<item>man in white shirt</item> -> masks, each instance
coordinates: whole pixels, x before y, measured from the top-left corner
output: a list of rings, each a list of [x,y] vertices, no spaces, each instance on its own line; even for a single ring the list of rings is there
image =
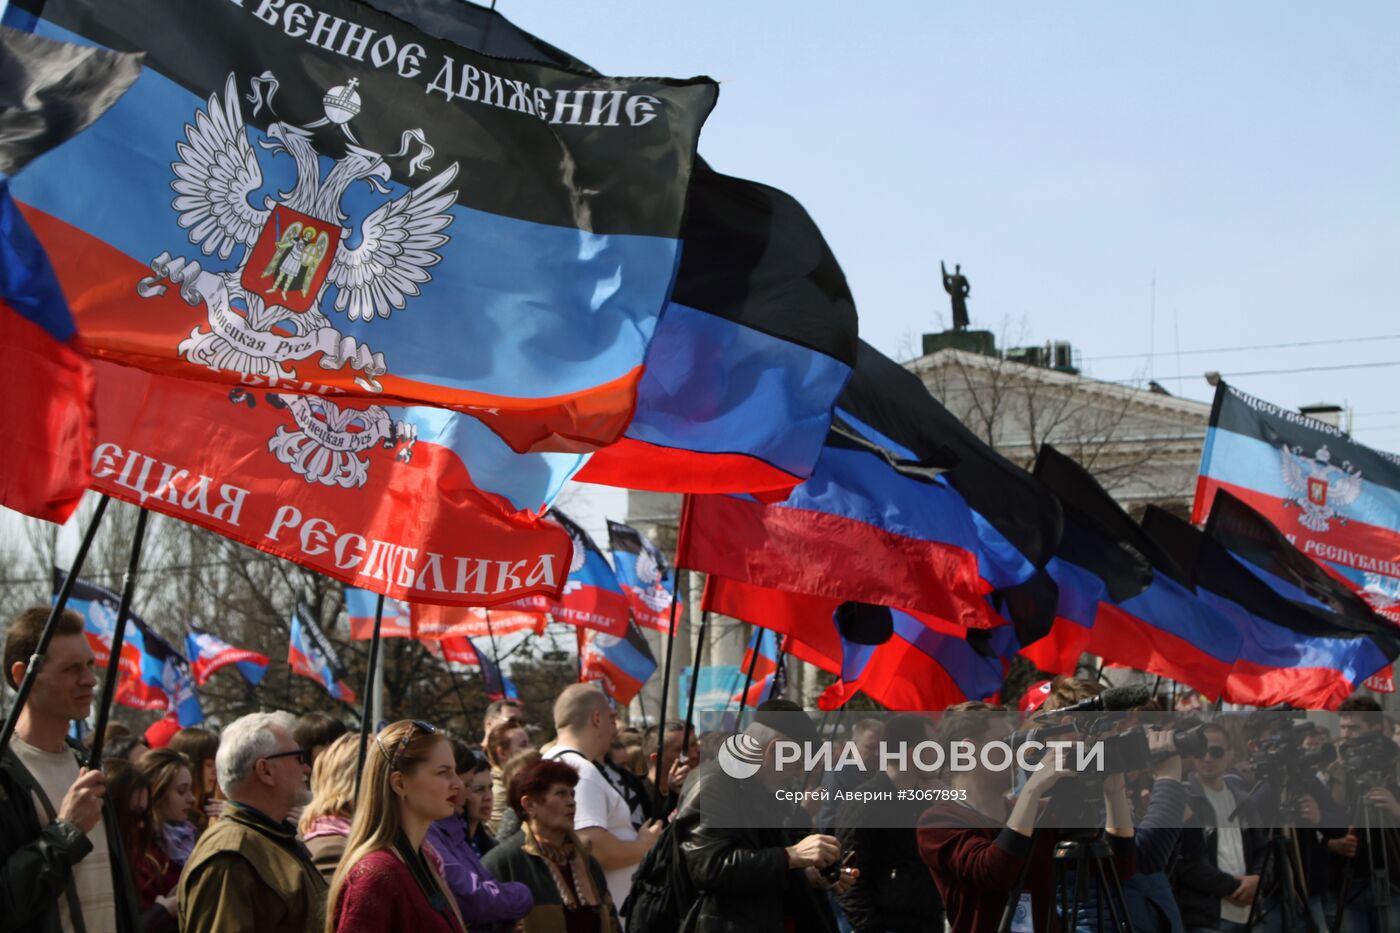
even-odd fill
[[[71,721],[88,717],[97,682],[94,655],[85,637],[82,617],[69,610],[62,614],[0,767],[0,917],[14,928],[55,933],[81,930],[85,933],[110,933],[135,929],[135,898],[111,811],[105,811],[105,781],[102,772],[80,768],[78,753],[66,740]],[[4,651],[4,675],[12,688],[21,683],[50,610],[36,607],[22,612],[8,630]]]
[[[654,844],[663,827],[659,821],[652,821],[635,830],[627,803],[608,782],[594,763],[607,753],[617,732],[616,715],[602,691],[592,684],[575,684],[566,688],[556,700],[553,711],[557,735],[556,741],[545,757],[566,763],[578,771],[580,780],[575,790],[575,829],[579,836],[589,841],[592,854],[604,869],[614,904],[620,907],[627,898],[635,868]]]
[[[1214,859],[1206,852],[1207,862],[1214,861],[1197,878],[1192,875],[1192,884],[1204,884],[1206,875],[1212,868],[1221,894],[1218,900],[1218,922],[1211,928],[1231,932],[1246,923],[1259,886],[1259,875],[1250,872],[1247,840],[1236,813],[1245,795],[1236,792],[1226,778],[1233,763],[1233,753],[1228,736],[1220,726],[1208,723],[1203,731],[1207,739],[1206,755],[1196,759],[1191,794],[1195,799],[1191,806],[1209,806],[1214,814],[1201,814],[1203,825],[1214,827]],[[1188,919],[1187,927],[1200,925]]]

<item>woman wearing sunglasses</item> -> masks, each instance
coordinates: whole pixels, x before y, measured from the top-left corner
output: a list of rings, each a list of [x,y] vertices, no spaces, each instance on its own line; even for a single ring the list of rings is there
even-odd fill
[[[390,724],[373,739],[361,778],[361,787],[344,856],[330,886],[327,933],[387,933],[392,930],[413,933],[463,933],[464,929],[455,901],[422,849],[430,824],[452,815],[463,788],[456,772],[453,751],[449,741],[428,723],[406,720]]]

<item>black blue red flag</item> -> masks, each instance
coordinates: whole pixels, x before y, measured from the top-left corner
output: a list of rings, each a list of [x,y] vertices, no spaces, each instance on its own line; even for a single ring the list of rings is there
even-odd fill
[[[349,703],[356,703],[356,695],[346,682],[348,674],[333,645],[317,624],[309,606],[299,601],[291,620],[289,649],[287,661],[295,673],[321,684],[333,698]]]
[[[93,372],[68,305],[44,249],[10,196],[10,177],[35,158],[91,124],[111,106],[139,74],[139,56],[105,52],[0,28],[0,204],[0,365],[8,377],[3,416],[13,438],[0,475],[0,504],[30,516],[62,523],[73,513],[87,485],[87,466],[94,445]]]
[[[568,578],[559,597],[549,605],[549,611],[555,620],[582,628],[591,629],[621,638],[626,636],[631,615],[629,601],[612,568],[587,531],[571,519],[556,510],[551,514],[572,540],[572,558],[568,568]]]
[[[795,198],[768,186],[701,168],[694,173],[682,236],[684,250],[671,299],[649,350],[634,417],[621,441],[594,454],[577,476],[582,481],[669,492],[742,492],[787,490],[811,475],[831,421],[832,408],[846,384],[856,360],[856,310],[843,274],[815,223]]]
[[[672,296],[649,350],[633,418],[623,439],[595,454],[578,475],[582,481],[632,488],[679,492],[735,492],[784,490],[809,476],[829,424],[831,409],[856,360],[856,312],[844,275],[815,223],[796,199],[770,186],[713,172],[701,162],[692,176],[681,235],[684,249]],[[490,54],[592,72],[574,56],[517,27],[494,10],[455,0],[373,0],[373,4],[432,34]]]
[[[116,702],[138,709],[175,711],[181,726],[193,726],[203,721],[204,715],[195,687],[195,676],[187,659],[138,615],[128,611],[121,654],[117,662],[118,680],[114,698]],[[82,615],[87,639],[99,666],[111,667],[111,647],[116,629],[120,597],[111,590],[78,578],[70,593],[68,607]],[[54,568],[53,591],[55,600],[67,576],[65,571]]]
[[[1343,576],[1378,611],[1400,623],[1400,456],[1361,445],[1336,427],[1254,397],[1222,382],[1217,388],[1203,452],[1192,517],[1197,524],[1206,521],[1218,491],[1228,491],[1267,518],[1305,554]]]
[[[1219,697],[1239,653],[1241,633],[1193,591],[1187,572],[1133,520],[1082,466],[1047,444],[1038,455],[1034,475],[1059,498],[1064,517],[1064,529],[1056,559],[1047,569],[1060,588],[1054,631],[1041,643],[1029,644],[1024,653],[1043,669],[1061,672],[1079,658],[1075,647],[1103,657],[1107,662],[1165,676],[1187,684],[1209,696]],[[1043,657],[1053,648],[1063,652],[1058,658]]]
[[[54,261],[84,338],[95,354],[156,372],[287,392],[451,408],[478,417],[516,450],[587,451],[619,438],[631,417],[648,345],[665,307],[680,253],[680,227],[698,134],[718,94],[710,79],[613,78],[473,52],[353,0],[317,0],[291,5],[149,0],[15,0],[4,22],[52,38],[146,53],[145,72],[98,132],[83,135],[26,175],[16,193]]]
[[[628,704],[656,671],[657,663],[642,631],[635,622],[629,626],[625,638],[595,631],[587,633],[583,643],[580,659],[581,668],[580,682],[597,681],[616,704]]]
[[[966,627],[990,628],[1003,622],[987,600],[989,594],[1025,584],[1039,576],[1036,562],[994,522],[974,509],[946,475],[962,462],[921,414],[941,408],[916,377],[863,346],[860,365],[844,395],[813,475],[780,502],[765,503],[746,495],[689,496],[681,528],[682,564],[730,579],[787,591],[921,611]],[[1001,503],[988,500],[987,506],[1001,512],[1022,502],[1015,482]],[[998,464],[968,460],[980,470],[998,475]],[[1032,527],[1034,519],[1021,516],[1008,527]],[[1033,554],[1040,546],[1035,534],[1023,535]]]
[[[203,686],[215,672],[232,664],[250,686],[256,686],[262,681],[270,661],[265,655],[245,649],[238,648],[209,632],[199,629],[191,629],[186,636],[186,653],[191,662],[192,672],[197,684]]]
[[[674,599],[675,581],[674,573],[663,553],[645,534],[630,526],[609,520],[608,525],[610,548],[617,580],[628,596],[634,621],[641,626],[669,633],[669,612]]]
[[[1240,649],[1221,696],[1225,701],[1260,706],[1288,703],[1299,708],[1332,709],[1371,677],[1387,672],[1400,650],[1400,632],[1347,593],[1348,610],[1290,599],[1265,581],[1263,568],[1232,552],[1220,539],[1230,540],[1243,532],[1256,542],[1255,552],[1265,550],[1277,553],[1276,564],[1285,563],[1289,550],[1310,565],[1264,518],[1227,492],[1219,493],[1204,533],[1184,520],[1151,506],[1144,518],[1143,528],[1188,570],[1199,597],[1231,622],[1242,635]],[[1326,583],[1345,593],[1343,586],[1331,580]],[[1322,578],[1321,568],[1310,567]]]

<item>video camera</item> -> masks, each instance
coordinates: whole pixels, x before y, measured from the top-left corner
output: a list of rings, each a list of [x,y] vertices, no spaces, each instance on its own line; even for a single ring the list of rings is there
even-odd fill
[[[1400,750],[1384,730],[1366,731],[1340,745],[1340,759],[1347,776],[1350,789],[1357,794],[1376,786],[1390,786],[1395,782],[1397,758],[1400,758]]]

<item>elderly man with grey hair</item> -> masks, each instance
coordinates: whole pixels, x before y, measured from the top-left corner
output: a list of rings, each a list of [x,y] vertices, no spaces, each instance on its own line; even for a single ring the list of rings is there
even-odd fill
[[[179,924],[183,933],[238,933],[267,930],[321,932],[325,924],[327,884],[287,818],[291,810],[308,802],[309,753],[293,740],[294,717],[287,712],[255,713],[238,719],[223,731],[215,761],[218,781],[229,801],[222,815],[199,839],[181,875],[178,891]]]

